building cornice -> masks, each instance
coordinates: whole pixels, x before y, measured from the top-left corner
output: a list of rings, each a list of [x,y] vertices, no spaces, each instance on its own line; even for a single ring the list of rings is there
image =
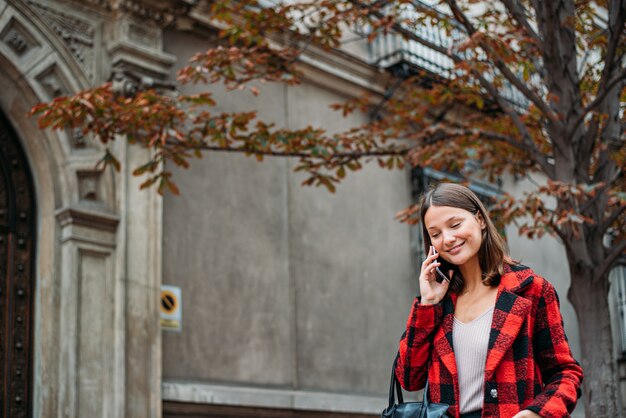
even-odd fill
[[[390,75],[385,71],[369,63],[364,59],[339,49],[327,50],[310,44],[299,58],[299,69],[303,72],[305,80],[348,96],[357,96],[366,92],[371,94],[380,95],[384,94]],[[209,4],[206,0],[199,0],[186,16],[181,16],[176,20],[176,25],[179,30],[187,30],[206,39],[207,33],[215,33],[221,28],[208,16]],[[272,40],[275,44],[277,40]]]
[[[330,83],[335,91],[339,90],[343,94],[350,96],[357,96],[365,92],[378,95],[384,94],[390,76],[387,72],[356,57],[346,52],[339,50],[327,51],[317,47],[310,47],[300,57],[300,66],[306,80],[313,82],[322,86]],[[344,85],[338,86],[332,79],[342,81]]]
[[[120,22],[112,38],[107,43],[108,52],[111,56],[112,67],[116,67],[120,61],[129,61],[129,54],[139,59],[149,75],[159,78],[166,77],[175,58],[167,53],[158,54],[161,45],[151,45],[145,51],[140,43],[128,43],[127,38],[133,34],[118,35],[120,30],[130,31],[135,27],[126,28],[129,24],[119,19],[125,15],[139,22],[144,21],[148,23],[144,28],[145,33],[152,33],[152,28],[176,27],[177,30],[190,32],[206,39],[208,34],[215,34],[219,29],[215,21],[209,16],[210,4],[209,0],[85,0],[78,2],[74,0],[57,0],[61,3],[80,3],[81,8],[89,8],[103,15],[108,15]],[[387,72],[367,62],[366,57],[362,58],[342,50],[326,50],[311,44],[299,58],[299,68],[304,75],[304,80],[334,91],[349,97],[359,96],[365,93],[380,95],[384,93],[389,77]]]
[[[104,14],[117,13],[126,13],[140,19],[146,19],[164,26],[168,24],[178,16],[187,14],[193,6],[197,4],[199,0],[56,0],[62,3],[74,3],[83,8],[88,8]]]
[[[56,216],[62,228],[70,224],[89,228],[109,232],[115,232],[120,220],[118,216],[114,214],[91,208],[75,206],[61,209],[56,212]]]
[[[175,17],[187,14],[192,6],[196,4],[198,0],[108,0],[110,10],[118,10],[124,12],[130,13],[139,18],[152,20],[158,23],[169,24]]]

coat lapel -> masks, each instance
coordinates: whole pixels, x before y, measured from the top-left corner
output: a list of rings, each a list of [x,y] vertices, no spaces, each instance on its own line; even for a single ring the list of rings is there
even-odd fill
[[[532,277],[523,278],[513,272],[509,272],[502,276],[501,284],[496,301],[490,333],[487,358],[485,368],[485,375],[486,379],[490,379],[504,356],[511,347],[519,333],[520,329],[527,319],[531,309],[532,303],[527,299],[515,293],[527,285],[532,281]]]
[[[505,266],[505,272],[502,276],[495,305],[492,323],[489,338],[489,345],[485,369],[485,378],[489,380],[513,343],[530,312],[532,304],[529,300],[517,294],[533,280],[532,276],[526,275],[531,271],[526,267],[521,265]],[[456,360],[454,355],[452,334],[453,330],[454,312],[457,295],[452,293],[449,298],[443,300],[443,316],[442,323],[435,335],[433,341],[434,348],[441,360],[452,376],[454,381],[458,382],[458,374]]]
[[[433,345],[434,349],[440,357],[441,361],[456,381],[458,375],[456,362],[453,349],[453,342],[452,337],[454,314],[454,308],[456,297],[456,295],[452,295],[452,298],[446,298],[443,302],[443,316],[442,323],[435,335],[433,341]]]

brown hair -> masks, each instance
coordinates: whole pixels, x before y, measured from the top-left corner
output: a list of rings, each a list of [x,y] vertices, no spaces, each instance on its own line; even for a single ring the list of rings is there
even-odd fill
[[[430,250],[432,243],[424,222],[424,218],[427,211],[431,206],[445,206],[463,209],[473,214],[482,216],[486,225],[482,233],[482,241],[478,256],[482,275],[482,280],[485,285],[494,287],[499,285],[505,264],[514,264],[513,260],[509,257],[506,248],[506,244],[489,217],[486,209],[476,194],[466,187],[455,183],[439,183],[423,195],[420,205],[420,218],[422,225],[423,240],[426,253]],[[444,264],[449,264],[454,273],[449,290],[455,293],[461,293],[464,287],[464,281],[457,267],[441,259],[444,273],[448,275],[448,269]]]

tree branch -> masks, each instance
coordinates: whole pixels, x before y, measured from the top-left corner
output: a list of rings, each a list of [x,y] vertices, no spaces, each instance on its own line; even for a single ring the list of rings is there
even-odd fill
[[[370,119],[375,119],[383,108],[386,102],[387,102],[392,98],[399,87],[403,84],[405,80],[400,77],[395,83],[395,84],[385,91],[383,97],[369,113]]]
[[[536,147],[526,127],[515,110],[502,98],[495,86],[491,83],[477,70],[472,67],[471,71],[474,76],[479,80],[481,84],[496,101],[502,110],[511,118],[527,146],[530,153],[544,171],[548,177],[554,178],[554,167],[548,162],[546,158]],[[454,64],[467,61],[447,49],[422,38],[414,32],[405,28],[400,23],[395,23],[391,28],[406,38],[412,40],[421,44],[452,59],[456,63]],[[377,10],[372,10],[368,12],[380,19],[385,18],[384,14]],[[367,9],[369,7],[356,0],[348,0],[356,6]]]
[[[626,68],[623,68],[621,72],[617,76],[607,83],[605,87],[601,90],[601,92],[599,88],[598,94],[592,102],[588,104],[571,127],[567,133],[566,138],[572,135],[583,121],[586,115],[599,105],[600,105],[605,98],[618,83],[626,80]]]
[[[608,6],[609,19],[608,22],[608,28],[609,36],[607,42],[607,51],[604,60],[605,64],[599,83],[599,87],[598,91],[601,92],[603,88],[610,78],[613,72],[614,65],[620,63],[622,59],[616,59],[615,55],[621,39],[626,19],[626,8],[623,4],[623,0],[612,0]],[[611,89],[606,88],[604,88],[609,91]]]
[[[615,179],[606,181],[603,186],[595,190],[595,195],[593,196],[582,205],[579,210],[579,213],[584,214],[594,206],[598,200],[606,190],[607,190],[612,186]]]
[[[498,104],[506,114],[510,117],[522,136],[524,142],[528,148],[527,150],[542,168],[547,176],[552,179],[555,177],[554,166],[549,163],[545,155],[544,155],[538,150],[529,133],[526,126],[522,121],[517,113],[498,93],[494,85],[484,78],[480,73],[476,72],[475,75],[481,83],[495,99]]]
[[[595,276],[596,280],[604,276],[609,273],[611,268],[615,266],[615,263],[620,256],[626,251],[626,240],[622,240],[611,248],[607,256],[599,267]]]
[[[541,54],[543,54],[543,50],[544,46],[543,41],[535,29],[530,25],[529,20],[526,16],[526,11],[523,5],[517,0],[501,0],[511,15],[534,42]],[[538,57],[530,57],[535,67],[535,70],[543,80],[545,77],[545,72],[541,63]]]
[[[564,231],[563,231],[557,226],[552,223],[550,224],[554,225],[552,227],[554,232],[558,235],[561,240],[562,244],[565,246],[568,251],[573,252],[574,252],[574,249],[572,245],[571,241],[565,233]]]
[[[404,27],[397,22],[392,25],[393,30],[397,32],[406,38],[414,41],[426,47],[442,54],[452,59],[453,61],[458,62],[463,60],[459,57],[450,53],[446,48],[429,41],[421,37],[414,32]],[[386,16],[378,10],[372,10],[371,6],[364,4],[357,0],[349,0],[349,2],[359,8],[368,10],[369,14],[379,19],[384,19]]]
[[[512,72],[508,67],[489,45],[483,41],[479,41],[479,44],[491,59],[493,63],[509,82],[513,85],[536,106],[549,119],[553,121],[557,120],[554,113],[542,99],[534,92],[530,89],[516,76]],[[445,0],[455,17],[466,29],[471,38],[477,31],[468,18],[459,7],[456,0]]]
[[[517,0],[501,0],[511,15],[526,32],[530,36],[540,49],[543,49],[542,41],[536,31],[532,27],[529,22],[525,14],[525,11],[522,4]]]
[[[318,157],[306,152],[295,152],[269,150],[249,149],[242,147],[229,147],[215,146],[207,144],[202,144],[192,145],[184,143],[168,141],[168,145],[173,145],[196,150],[241,153],[257,155],[284,157],[317,158],[324,159],[324,157]],[[407,154],[410,149],[404,148],[399,149],[377,150],[358,152],[334,152],[329,159],[355,158],[383,156],[403,156]]]
[[[623,214],[626,210],[626,205],[622,205],[616,209],[604,220],[600,226],[599,231],[604,235],[605,231],[607,231],[613,223],[614,221],[618,219],[621,214]]]
[[[450,138],[461,136],[470,136],[477,135],[485,139],[497,141],[506,143],[522,151],[532,153],[532,150],[524,143],[516,140],[510,136],[480,129],[457,127],[446,130],[444,126],[439,124],[431,126],[425,130],[413,136],[408,136],[407,139],[412,140],[416,140],[427,139],[427,145],[431,145],[437,142]]]

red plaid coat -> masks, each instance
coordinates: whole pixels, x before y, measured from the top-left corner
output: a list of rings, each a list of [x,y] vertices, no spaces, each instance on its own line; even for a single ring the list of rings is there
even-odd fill
[[[567,417],[574,407],[579,396],[583,375],[582,369],[572,356],[563,328],[558,299],[554,287],[527,267],[520,265],[506,267],[499,286],[491,327],[485,371],[483,417],[495,417],[510,418],[523,409],[528,409],[544,417]],[[423,388],[428,373],[430,401],[450,404],[448,416],[459,418],[459,393],[457,367],[452,344],[453,319],[456,295],[452,294],[437,305],[421,305],[416,298],[408,320],[407,329],[400,342],[396,375],[404,389],[414,391]]]

